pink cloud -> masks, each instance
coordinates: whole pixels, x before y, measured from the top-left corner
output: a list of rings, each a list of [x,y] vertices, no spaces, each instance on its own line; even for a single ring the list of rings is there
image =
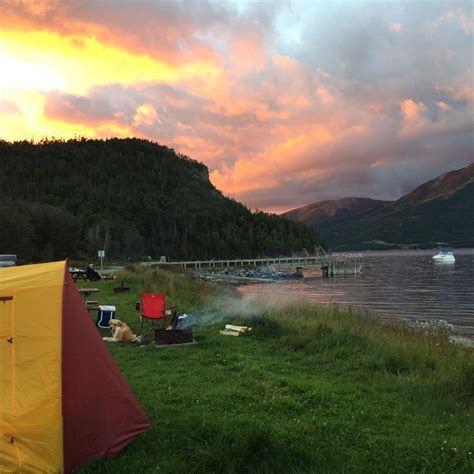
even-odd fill
[[[289,41],[284,30],[278,31],[278,6],[253,4],[241,11],[224,2],[119,2],[105,14],[102,2],[52,1],[10,2],[3,7],[0,29],[47,30],[68,36],[75,48],[83,48],[85,39],[92,36],[101,44],[116,46],[134,54],[142,54],[165,61],[167,65],[185,67],[197,58],[214,66],[215,75],[182,75],[170,80],[117,84],[112,74],[109,84],[96,85],[82,93],[72,94],[60,89],[44,92],[44,120],[80,127],[89,127],[102,136],[116,133],[137,135],[159,141],[210,166],[212,180],[219,188],[254,207],[280,209],[334,196],[335,190],[390,199],[415,180],[416,164],[422,177],[429,170],[442,170],[452,163],[455,152],[459,163],[464,163],[472,154],[468,134],[472,126],[472,68],[457,34],[464,40],[467,28],[461,11],[443,16],[420,9],[416,15],[395,16],[362,9],[346,17],[328,15],[323,22],[307,8],[301,15],[301,39]],[[458,30],[443,42],[436,36],[442,29],[432,27],[438,19],[440,25],[456,24]]]

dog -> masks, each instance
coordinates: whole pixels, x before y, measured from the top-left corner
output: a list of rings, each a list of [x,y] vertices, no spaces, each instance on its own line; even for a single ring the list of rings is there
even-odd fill
[[[133,342],[138,341],[141,339],[135,335],[127,324],[117,319],[110,319],[109,324],[112,333],[112,337],[103,337],[103,340],[107,342]]]

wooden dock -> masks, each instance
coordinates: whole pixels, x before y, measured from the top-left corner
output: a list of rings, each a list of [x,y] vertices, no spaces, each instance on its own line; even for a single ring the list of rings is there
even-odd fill
[[[142,264],[147,266],[172,267],[180,267],[186,269],[193,269],[197,270],[202,269],[221,268],[244,267],[271,266],[301,269],[309,267],[319,267],[322,271],[324,276],[333,276],[339,274],[355,274],[360,273],[363,265],[363,257],[359,254],[338,254],[336,255],[322,255],[303,257],[288,257],[270,258],[248,259],[209,260],[187,261],[158,261],[142,262]]]

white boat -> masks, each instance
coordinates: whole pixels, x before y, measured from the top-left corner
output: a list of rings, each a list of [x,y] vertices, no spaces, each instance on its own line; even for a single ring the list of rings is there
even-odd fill
[[[440,249],[439,253],[433,256],[432,259],[433,262],[446,263],[454,263],[455,261],[455,257],[454,257],[452,249],[448,248]]]

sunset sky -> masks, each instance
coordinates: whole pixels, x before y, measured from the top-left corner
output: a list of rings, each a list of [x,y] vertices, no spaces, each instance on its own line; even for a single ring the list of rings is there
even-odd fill
[[[474,161],[473,50],[473,2],[425,1],[384,2],[380,1],[224,1],[0,0],[0,138],[7,140],[84,137],[145,137],[207,164],[212,181],[223,193],[246,203],[249,207],[279,212],[324,199],[352,196],[395,199],[427,179]]]

